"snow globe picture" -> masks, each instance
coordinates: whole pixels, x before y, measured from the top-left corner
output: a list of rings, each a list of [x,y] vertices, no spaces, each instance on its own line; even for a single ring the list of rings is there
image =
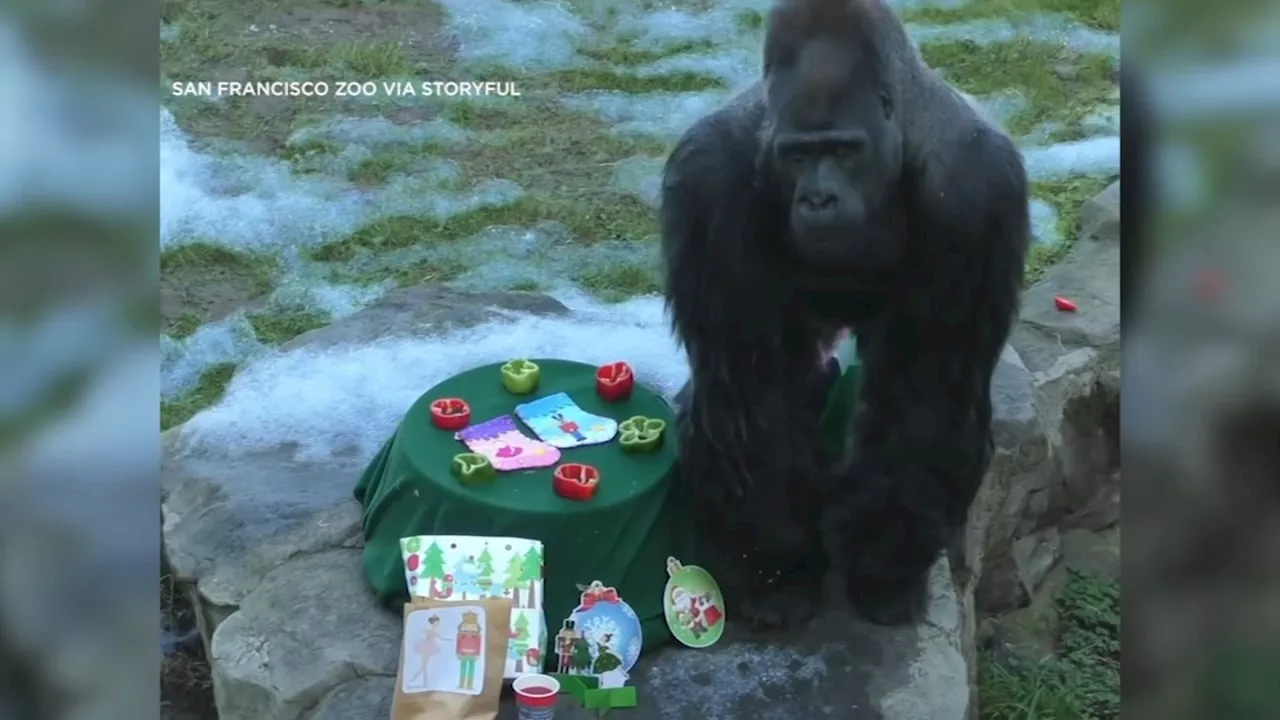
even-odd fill
[[[629,677],[629,672],[639,659],[643,642],[641,624],[634,610],[620,597],[615,589],[596,581],[583,589],[578,607],[571,613],[557,639],[560,652],[559,672],[573,675],[589,675],[597,677],[601,688],[624,687]]]

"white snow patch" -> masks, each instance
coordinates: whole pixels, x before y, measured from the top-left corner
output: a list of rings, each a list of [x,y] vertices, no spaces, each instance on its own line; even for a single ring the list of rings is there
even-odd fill
[[[465,193],[441,190],[456,179],[456,166],[444,161],[423,173],[393,176],[385,186],[372,192],[359,189],[343,178],[317,174],[296,175],[287,163],[271,158],[245,156],[215,157],[193,150],[169,111],[162,108],[160,148],[160,241],[162,248],[196,239],[224,244],[241,250],[275,252],[290,245],[323,243],[381,217],[404,214],[423,215],[441,219],[482,207],[511,203],[523,193],[517,184],[506,180],[485,182]],[[386,143],[449,135],[446,124],[425,124],[422,129],[392,129],[389,123],[340,121],[320,127],[316,133],[336,133],[337,137],[359,143]]]
[[[907,24],[907,31],[918,44],[925,44],[934,41],[968,40],[980,45],[1024,39],[1044,43],[1065,45],[1077,51],[1104,54],[1118,58],[1120,54],[1120,38],[1118,34],[1100,31],[1083,25],[1066,15],[1046,13],[1021,20],[1017,24],[1003,19],[980,19],[959,23],[941,25]]]
[[[1024,159],[1029,177],[1034,180],[1040,180],[1064,177],[1077,174],[1096,175],[1118,174],[1120,169],[1120,138],[1116,136],[1104,136],[1077,141],[1060,143],[1048,146],[1027,148],[1023,150]]]
[[[561,358],[599,364],[624,358],[634,366],[640,379],[670,397],[688,377],[686,358],[673,341],[661,298],[644,298],[605,307],[576,294],[558,298],[575,311],[567,318],[548,318],[519,315],[490,325],[455,331],[437,338],[390,339],[364,347],[342,346],[321,351],[306,348],[262,357],[242,368],[230,383],[220,403],[195,416],[183,429],[181,441],[187,449],[238,455],[297,442],[297,460],[323,460],[342,447],[358,446],[365,460],[373,456],[413,402],[432,387],[460,371],[518,356]]]
[[[489,63],[520,69],[555,69],[571,67],[579,63],[575,43],[590,34],[590,29],[563,4],[554,2],[509,2],[505,0],[439,0],[448,15],[447,25],[460,45],[459,54],[465,60],[480,63]]]
[[[1059,218],[1056,208],[1050,204],[1037,198],[1033,198],[1030,202],[1029,207],[1032,230],[1032,236],[1035,242],[1048,245],[1055,245],[1061,241],[1057,225]]]
[[[677,93],[656,93],[637,95],[618,92],[600,91],[568,96],[562,102],[571,109],[597,112],[620,133],[651,136],[672,140],[678,139],[693,123],[721,106],[732,97],[732,91],[719,90],[703,92]]]

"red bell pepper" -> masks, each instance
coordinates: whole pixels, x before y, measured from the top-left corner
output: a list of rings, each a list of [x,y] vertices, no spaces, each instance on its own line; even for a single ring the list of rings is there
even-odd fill
[[[471,417],[471,410],[467,402],[459,398],[442,398],[432,402],[430,406],[433,424],[440,429],[452,431],[462,429],[470,423]]]
[[[600,473],[595,467],[579,463],[565,463],[555,468],[553,476],[553,489],[560,496],[570,500],[585,501],[593,497],[598,489],[600,478]]]
[[[631,396],[635,385],[635,376],[631,367],[627,362],[618,361],[601,367],[596,372],[596,385],[598,394],[607,401],[614,402],[625,400]]]

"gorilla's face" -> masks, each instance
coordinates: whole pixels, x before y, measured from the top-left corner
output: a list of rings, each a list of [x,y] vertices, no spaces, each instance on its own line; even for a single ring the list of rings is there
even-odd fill
[[[898,254],[893,248],[879,247],[884,241],[872,230],[899,177],[902,160],[902,139],[894,119],[892,98],[880,84],[875,69],[851,57],[848,48],[815,45],[812,52],[801,53],[795,65],[770,71],[767,89],[767,102],[772,120],[764,158],[781,191],[789,197],[791,237],[800,256],[811,263],[882,264]]]

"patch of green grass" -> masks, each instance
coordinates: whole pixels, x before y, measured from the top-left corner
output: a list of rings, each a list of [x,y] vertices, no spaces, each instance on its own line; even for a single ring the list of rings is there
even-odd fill
[[[982,19],[996,18],[1009,20],[1016,23],[1044,13],[1062,13],[1070,16],[1088,27],[1109,32],[1120,32],[1120,0],[974,0],[966,4],[952,8],[918,8],[906,11],[902,15],[904,21],[931,24],[950,24]]]
[[[448,105],[443,111],[443,115],[448,121],[466,129],[484,131],[495,131],[513,128],[529,120],[529,110],[516,102],[500,104],[458,102]]]
[[[203,320],[200,315],[192,312],[185,312],[167,323],[164,332],[174,339],[179,340],[190,336],[203,324]]]
[[[588,68],[557,71],[546,76],[545,81],[557,91],[564,93],[577,93],[589,91],[615,91],[635,94],[661,92],[694,92],[725,88],[725,83],[722,79],[686,72],[644,77],[603,68]]]
[[[161,431],[184,423],[200,411],[216,403],[223,395],[236,370],[236,365],[232,363],[222,363],[209,368],[202,374],[194,387],[174,400],[170,401],[161,400],[160,419]]]
[[[967,40],[951,40],[924,44],[921,49],[923,57],[930,66],[940,71],[960,89],[978,96],[1009,90],[1019,90],[1027,99],[1027,107],[1007,122],[1009,132],[1020,137],[1049,121],[1062,122],[1070,132],[1101,105],[1112,104],[1112,94],[1116,86],[1114,78],[1115,64],[1112,58],[1103,55],[1078,53],[1061,45],[1018,39],[1012,41],[982,44]]]
[[[249,314],[247,318],[259,341],[267,345],[278,345],[293,339],[304,333],[327,325],[332,320],[326,313],[307,308],[286,307],[271,309]]]
[[[335,280],[360,285],[375,285],[389,280],[397,287],[402,288],[431,283],[441,283],[453,280],[465,272],[468,268],[461,264],[447,261],[423,259],[406,263],[399,262],[371,267],[357,272],[340,271],[335,274]]]
[[[747,31],[756,31],[762,29],[766,22],[766,16],[757,10],[741,10],[735,14],[735,23],[740,30]]]
[[[636,47],[633,42],[626,41],[606,46],[579,48],[578,53],[595,61],[612,65],[629,67],[645,65],[666,58],[688,53],[704,52],[715,48],[714,44],[708,41],[690,41],[681,43],[659,50],[651,50]]]
[[[1056,603],[1061,627],[1056,655],[1046,658],[1001,662],[985,652],[981,657],[979,670],[980,710],[982,720],[1112,720],[1120,715],[1120,586],[1113,580],[1073,572]]]
[[[371,186],[384,184],[394,174],[406,170],[409,164],[408,159],[402,153],[385,153],[371,156],[362,160],[349,170],[348,177],[356,185]]]
[[[1077,175],[1055,180],[1032,183],[1032,195],[1050,204],[1057,210],[1059,243],[1053,244],[1034,243],[1029,251],[1026,266],[1026,280],[1029,285],[1042,277],[1046,269],[1065,258],[1074,246],[1079,232],[1079,211],[1086,202],[1107,187],[1116,177]]]
[[[252,255],[207,242],[193,242],[164,250],[160,258],[160,270],[162,275],[175,275],[185,273],[194,273],[202,275],[221,274],[236,277],[246,284],[246,290],[254,294],[262,294],[273,289],[276,264],[274,259]]]
[[[415,68],[404,48],[400,43],[388,41],[363,41],[339,45],[335,50],[332,58],[334,63],[343,69],[354,74],[354,78],[362,81],[381,78],[403,76],[412,74]]]
[[[662,285],[659,275],[655,269],[647,266],[625,263],[581,273],[575,279],[582,288],[607,301],[619,302],[638,295],[661,293]]]
[[[544,289],[542,285],[536,281],[530,280],[515,282],[508,289],[512,291],[521,292],[539,292]]]

